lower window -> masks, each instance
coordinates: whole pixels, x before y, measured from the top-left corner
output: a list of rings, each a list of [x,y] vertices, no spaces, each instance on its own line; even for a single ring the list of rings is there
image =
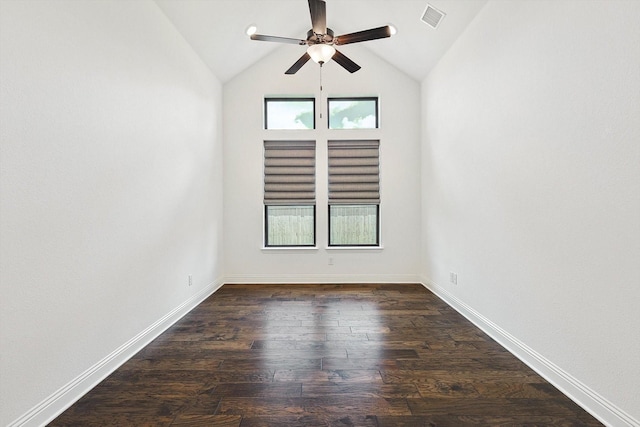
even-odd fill
[[[379,205],[329,205],[329,246],[379,246]]]
[[[265,246],[270,247],[305,246],[315,246],[315,206],[282,206],[278,205],[272,206],[265,206]]]

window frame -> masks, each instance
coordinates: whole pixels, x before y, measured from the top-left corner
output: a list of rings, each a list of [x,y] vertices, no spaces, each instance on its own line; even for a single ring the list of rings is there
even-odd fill
[[[316,192],[317,162],[317,141],[308,139],[264,139],[263,144],[263,240],[263,248],[312,248],[317,246],[317,196]],[[275,244],[270,242],[269,225],[269,207],[312,208],[312,243],[298,244]],[[289,186],[293,184],[295,188],[279,188],[280,185]],[[302,178],[302,180],[290,180],[291,176]],[[294,171],[285,171],[289,168],[294,168]],[[286,170],[273,170],[282,167]],[[304,178],[311,178],[310,181]],[[284,194],[277,194],[284,191]]]
[[[381,152],[381,139],[369,139],[343,138],[345,139],[327,139],[327,179],[328,189],[327,212],[327,248],[381,248],[381,211],[380,207],[382,203],[381,194],[381,166],[380,162]],[[331,211],[334,206],[376,206],[375,243],[332,243]],[[373,181],[365,178],[375,175],[366,169],[374,166],[363,160],[374,157],[373,153],[366,153],[371,150],[375,150],[375,166],[377,170]],[[369,183],[375,183],[377,187],[357,189],[348,188],[359,183],[366,187]],[[346,156],[339,153],[345,149],[352,152]],[[346,176],[357,177],[355,181],[351,179],[343,180]],[[345,193],[356,192],[345,197]]]
[[[327,97],[327,129],[339,131],[344,130],[367,130],[380,129],[380,113],[379,109],[380,105],[378,96],[364,96],[360,97],[356,96],[352,96],[348,97]],[[375,101],[375,128],[331,128],[331,101]]]
[[[275,96],[267,97],[265,95],[263,104],[264,112],[264,120],[263,125],[265,130],[280,131],[289,131],[291,130],[306,131],[317,130],[316,117],[316,101],[315,97],[273,97]],[[269,128],[268,125],[269,121],[268,116],[268,106],[269,102],[312,102],[313,112],[312,114],[313,118],[313,124],[311,128],[298,129],[276,128]]]
[[[328,204],[327,209],[327,220],[328,224],[327,229],[328,230],[327,237],[327,246],[330,248],[380,248],[380,203],[376,204],[365,204],[367,203],[359,204],[355,203],[351,203],[347,205],[341,204]],[[376,206],[376,243],[366,244],[349,243],[345,244],[333,244],[331,241],[331,206]]]
[[[264,248],[268,249],[277,248],[315,248],[317,241],[317,204],[309,205],[289,205],[274,204],[270,205],[264,205]],[[278,245],[269,243],[269,221],[268,208],[273,206],[286,207],[299,207],[306,206],[313,207],[313,244],[293,245]]]

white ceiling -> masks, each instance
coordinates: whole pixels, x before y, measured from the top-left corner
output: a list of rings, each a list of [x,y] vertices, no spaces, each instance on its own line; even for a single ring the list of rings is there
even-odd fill
[[[222,82],[226,82],[276,49],[287,49],[291,51],[291,62],[282,64],[283,74],[304,52],[306,47],[250,40],[245,31],[249,25],[255,24],[260,34],[306,39],[306,33],[311,26],[307,0],[154,0],[164,13]],[[488,0],[327,0],[327,25],[338,35],[391,24],[397,27],[398,33],[390,38],[359,43],[416,80],[421,82],[431,69],[454,42]],[[428,3],[445,13],[445,17],[435,30],[420,20]],[[350,45],[345,45],[339,50],[364,68],[368,65],[349,53]]]

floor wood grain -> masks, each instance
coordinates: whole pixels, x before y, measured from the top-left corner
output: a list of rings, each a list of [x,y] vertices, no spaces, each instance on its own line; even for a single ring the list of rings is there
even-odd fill
[[[601,424],[421,285],[401,284],[364,284],[360,285],[226,285],[182,319],[53,421],[50,426],[99,426],[103,425],[142,426],[473,426],[597,426]]]

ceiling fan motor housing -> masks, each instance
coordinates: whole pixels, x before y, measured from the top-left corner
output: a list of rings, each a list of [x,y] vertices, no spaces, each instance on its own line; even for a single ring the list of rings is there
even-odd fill
[[[318,44],[333,44],[334,40],[334,31],[329,28],[326,29],[326,34],[318,34],[314,33],[313,29],[310,29],[307,33],[307,41],[309,45]]]

